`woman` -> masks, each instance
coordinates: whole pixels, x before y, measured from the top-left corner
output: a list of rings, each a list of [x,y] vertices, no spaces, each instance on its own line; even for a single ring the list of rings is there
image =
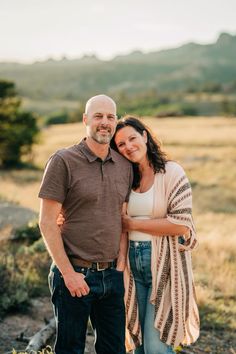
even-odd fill
[[[136,348],[134,354],[155,354],[174,353],[172,347],[179,345],[180,343],[189,345],[196,340],[199,334],[199,319],[193,282],[190,251],[196,247],[197,243],[191,212],[192,207],[191,188],[187,178],[181,166],[175,162],[169,161],[157,142],[143,123],[136,118],[127,116],[118,123],[115,134],[111,143],[112,147],[133,163],[134,173],[133,189],[130,196],[126,215],[122,216],[123,230],[129,233],[129,248],[127,266],[125,273],[127,328],[127,346],[128,350]]]

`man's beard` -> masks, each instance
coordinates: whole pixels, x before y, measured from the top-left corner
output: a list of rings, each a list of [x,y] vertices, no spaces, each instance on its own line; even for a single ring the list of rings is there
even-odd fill
[[[90,133],[91,138],[100,144],[109,144],[111,140],[113,135],[111,131],[111,129],[109,129],[107,130],[108,134],[104,135],[99,135],[98,130],[94,131],[96,132],[92,131]]]

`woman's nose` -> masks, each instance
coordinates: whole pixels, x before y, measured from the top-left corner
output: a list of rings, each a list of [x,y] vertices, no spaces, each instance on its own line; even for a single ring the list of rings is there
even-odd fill
[[[126,148],[127,150],[131,150],[132,148],[132,142],[128,142],[130,141],[126,142]]]

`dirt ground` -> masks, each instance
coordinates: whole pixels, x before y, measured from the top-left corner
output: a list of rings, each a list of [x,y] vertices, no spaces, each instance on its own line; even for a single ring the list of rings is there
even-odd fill
[[[41,328],[45,325],[45,319],[50,319],[53,315],[53,314],[49,298],[45,297],[41,298],[32,300],[32,306],[26,313],[22,314],[17,313],[9,315],[3,319],[0,323],[0,347],[1,349],[0,354],[10,352],[14,349],[18,351],[26,349],[27,343],[25,342],[19,341],[19,337],[28,338],[33,335]]]
[[[36,299],[32,300],[32,305],[30,309],[26,313],[22,314],[17,313],[9,315],[2,320],[0,320],[0,354],[11,354],[14,348],[17,352],[24,351],[27,345],[28,339],[32,336],[44,326],[45,326],[45,321],[49,320],[53,317],[53,313],[49,297],[43,297]],[[94,354],[93,346],[94,338],[90,333],[87,338],[85,353]],[[53,338],[46,344],[53,345],[54,340]]]
[[[45,319],[48,320],[53,316],[50,300],[48,297],[44,297],[32,300],[32,305],[28,312],[23,314],[11,314],[4,318],[0,323],[0,354],[10,354],[14,348],[17,351],[24,351],[28,343],[19,340],[19,338],[27,339],[33,335],[45,325]],[[235,333],[218,331],[213,332],[211,331],[202,331],[199,339],[196,344],[179,352],[181,354],[200,354],[204,353],[213,354],[236,354],[236,338]],[[87,336],[86,350],[85,353],[94,354],[93,344],[94,338],[91,334]],[[48,344],[52,344],[52,342]]]

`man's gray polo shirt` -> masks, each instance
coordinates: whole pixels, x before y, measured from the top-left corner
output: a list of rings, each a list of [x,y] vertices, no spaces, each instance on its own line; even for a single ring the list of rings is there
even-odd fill
[[[39,193],[39,197],[45,199],[51,199],[62,203],[62,207],[65,218],[65,222],[62,228],[62,237],[67,255],[90,261],[110,261],[116,259],[118,255],[121,230],[121,214],[122,204],[128,199],[131,188],[133,175],[131,165],[125,158],[110,148],[108,155],[104,161],[95,155],[88,147],[85,139],[81,143],[68,148],[57,151],[48,161]]]

